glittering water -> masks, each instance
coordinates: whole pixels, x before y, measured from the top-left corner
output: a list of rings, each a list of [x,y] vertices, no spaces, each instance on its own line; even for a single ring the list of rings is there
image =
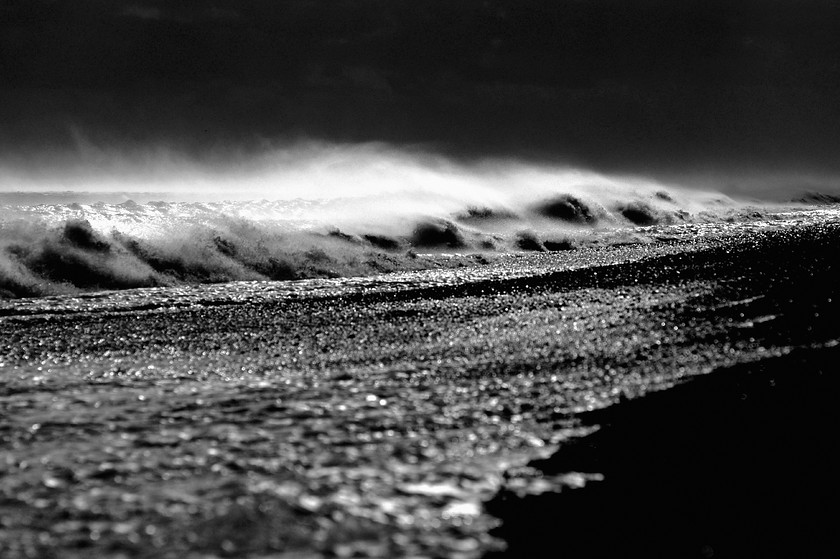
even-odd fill
[[[552,453],[565,439],[584,435],[576,414],[640,396],[725,365],[784,354],[801,341],[782,327],[785,315],[809,307],[772,295],[779,285],[801,285],[833,255],[840,212],[821,209],[774,214],[736,223],[696,223],[632,229],[632,242],[594,244],[570,252],[501,254],[487,264],[361,277],[172,286],[10,300],[0,303],[1,438],[7,451],[2,462],[0,539],[18,556],[39,556],[46,549],[63,549],[67,556],[214,553],[253,555],[294,550],[319,555],[476,557],[502,544],[488,534],[498,520],[484,512],[483,503],[501,489],[523,495],[598,483],[597,471],[544,477],[527,462]],[[429,262],[452,261],[462,257],[437,253]],[[805,342],[821,343],[815,330]]]

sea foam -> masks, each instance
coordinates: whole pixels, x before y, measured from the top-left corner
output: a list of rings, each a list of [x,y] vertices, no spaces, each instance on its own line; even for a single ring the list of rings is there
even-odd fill
[[[165,181],[159,172],[143,183],[136,167],[126,171],[132,178],[120,178],[115,171],[68,183],[70,190],[58,191],[48,181],[0,196],[0,296],[35,296],[98,289],[114,289],[242,280],[280,280],[361,275],[438,266],[441,261],[429,255],[460,254],[465,265],[500,252],[570,250],[582,245],[643,239],[645,227],[744,218],[746,205],[719,193],[689,189],[639,177],[611,176],[576,168],[509,162],[456,163],[445,159],[368,148],[342,151],[318,150],[255,163],[247,172],[176,170]]]

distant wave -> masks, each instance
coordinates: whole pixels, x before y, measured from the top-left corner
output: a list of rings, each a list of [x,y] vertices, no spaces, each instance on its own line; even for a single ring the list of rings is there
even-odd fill
[[[240,280],[282,280],[359,275],[481,262],[499,252],[571,250],[592,243],[627,242],[627,232],[635,232],[634,240],[650,226],[701,221],[718,221],[760,216],[761,212],[749,216],[742,207],[726,199],[697,200],[663,190],[635,191],[625,199],[542,192],[507,203],[462,203],[460,209],[445,209],[438,213],[405,211],[406,200],[390,205],[380,197],[320,200],[209,202],[168,202],[162,201],[78,204],[7,204],[0,207],[0,297],[40,296],[98,289],[117,289]],[[442,261],[438,255],[458,253]]]

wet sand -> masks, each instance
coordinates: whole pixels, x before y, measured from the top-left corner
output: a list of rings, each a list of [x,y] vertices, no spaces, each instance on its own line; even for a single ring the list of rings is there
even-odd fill
[[[551,476],[579,472],[599,474],[597,481],[558,493],[523,496],[504,490],[487,507],[504,521],[494,534],[508,542],[508,550],[490,557],[573,557],[737,558],[834,557],[837,551],[834,505],[840,494],[835,430],[840,416],[836,402],[840,348],[836,346],[794,350],[788,355],[721,369],[675,388],[585,415],[582,419],[601,428],[596,433],[569,444],[549,459],[533,462],[532,466]]]
[[[808,424],[829,439],[829,415],[802,417],[812,391],[825,401],[828,357],[840,336],[837,252],[840,230],[836,212],[819,215],[671,237],[653,243],[512,258],[484,267],[352,280],[291,283],[244,283],[185,289],[171,288],[0,303],[0,415],[0,544],[3,557],[252,557],[393,556],[477,557],[509,547],[510,557],[544,550],[576,556],[626,555],[636,545],[629,536],[595,549],[585,542],[605,541],[599,527],[626,532],[670,554],[672,540],[692,553],[724,548],[691,532],[674,532],[675,516],[661,515],[664,523],[622,524],[632,514],[622,492],[643,509],[648,502],[690,510],[691,490],[685,498],[665,499],[693,485],[674,471],[714,472],[710,479],[725,479],[722,468],[733,468],[750,488],[784,473],[768,459],[736,464],[754,455],[746,451],[700,465],[686,450],[692,441],[767,439],[765,425],[802,425],[784,438],[794,464],[818,464],[805,440]],[[726,407],[739,386],[735,376],[765,376],[795,386],[793,402],[782,398],[739,412]],[[759,522],[729,547],[756,556],[765,535]],[[752,511],[734,488],[716,491],[726,509]],[[688,411],[702,408],[711,421],[682,426]],[[732,431],[723,417],[764,418]],[[679,464],[654,472],[650,464],[668,456]],[[791,526],[790,542],[801,540],[795,524],[782,521],[767,527]],[[761,379],[740,393],[764,395]]]

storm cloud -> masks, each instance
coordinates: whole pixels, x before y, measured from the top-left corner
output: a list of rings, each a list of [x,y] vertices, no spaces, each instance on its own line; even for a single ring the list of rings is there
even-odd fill
[[[724,1],[657,1],[368,0],[198,1],[10,0],[0,7],[0,145],[3,163],[23,167],[41,165],[45,157],[71,157],[83,146],[115,146],[125,149],[166,148],[199,160],[238,158],[301,139],[419,146],[455,157],[510,156],[559,160],[610,170],[738,168],[797,169],[822,173],[837,172],[840,147],[840,5],[832,2]]]

